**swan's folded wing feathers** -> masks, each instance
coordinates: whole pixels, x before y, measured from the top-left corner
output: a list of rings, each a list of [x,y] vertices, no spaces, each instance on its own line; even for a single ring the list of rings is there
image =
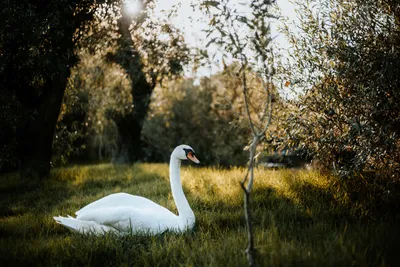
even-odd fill
[[[165,208],[157,204],[150,200],[140,196],[131,195],[126,193],[115,193],[117,194],[112,194],[104,197],[96,201],[85,206],[75,213],[77,215],[87,212],[91,210],[107,208],[114,208],[124,206],[129,206],[134,208],[138,208],[165,209]]]
[[[148,213],[152,210],[141,209],[137,209],[130,207],[122,207],[118,207],[98,209],[92,209],[85,212],[81,213],[77,216],[77,219],[87,221],[93,221],[99,224],[112,227],[120,231],[135,231],[139,229],[145,230],[149,227],[145,227],[153,223],[148,221],[151,217]]]
[[[111,208],[91,209],[81,213],[80,212],[76,219],[87,221],[94,221],[100,224],[110,225],[116,223],[120,221],[127,220],[129,216],[129,207],[117,207],[115,208]]]
[[[87,212],[91,210],[102,208],[106,208],[115,207],[121,206],[122,203],[128,203],[132,201],[132,200],[136,197],[125,193],[115,193],[117,194],[112,194],[104,197],[85,206],[76,212],[75,214],[78,215],[81,213]]]

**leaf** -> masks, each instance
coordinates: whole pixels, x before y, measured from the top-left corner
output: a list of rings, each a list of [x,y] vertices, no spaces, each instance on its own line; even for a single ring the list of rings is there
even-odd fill
[[[247,18],[243,16],[239,16],[238,19],[239,21],[247,24]]]
[[[212,38],[206,45],[205,47],[207,47],[205,48],[209,47],[213,42],[214,44],[217,39],[218,38]]]
[[[201,4],[203,5],[201,6],[210,7],[210,6],[218,8],[219,2],[217,1],[205,1]]]

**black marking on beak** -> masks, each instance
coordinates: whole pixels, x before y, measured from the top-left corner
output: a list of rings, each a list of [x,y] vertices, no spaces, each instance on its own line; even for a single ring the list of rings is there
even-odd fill
[[[195,156],[195,152],[191,149],[188,149],[184,148],[182,149],[186,152],[185,153],[187,157],[190,152],[191,152],[193,156],[194,154]]]

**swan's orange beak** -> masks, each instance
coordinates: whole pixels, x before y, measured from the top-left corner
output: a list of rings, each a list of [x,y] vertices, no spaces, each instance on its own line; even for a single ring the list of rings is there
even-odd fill
[[[194,163],[199,164],[200,164],[200,161],[195,157],[197,156],[193,155],[193,153],[188,153],[187,158],[194,162]]]

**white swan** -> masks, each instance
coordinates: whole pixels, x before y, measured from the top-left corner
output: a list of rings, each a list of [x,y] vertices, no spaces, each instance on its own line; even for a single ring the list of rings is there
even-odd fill
[[[146,198],[123,193],[112,194],[102,198],[88,205],[76,212],[76,219],[70,216],[66,217],[59,216],[53,217],[57,222],[74,231],[81,233],[85,233],[102,234],[106,232],[113,232],[122,234],[131,233],[137,233],[158,234],[168,230],[179,233],[193,228],[195,223],[195,217],[184,194],[180,179],[180,171],[181,161],[188,159],[198,164],[200,163],[191,147],[186,145],[180,145],[174,149],[171,155],[169,168],[170,174],[170,181],[173,197],[178,210],[178,216],[167,209]]]

